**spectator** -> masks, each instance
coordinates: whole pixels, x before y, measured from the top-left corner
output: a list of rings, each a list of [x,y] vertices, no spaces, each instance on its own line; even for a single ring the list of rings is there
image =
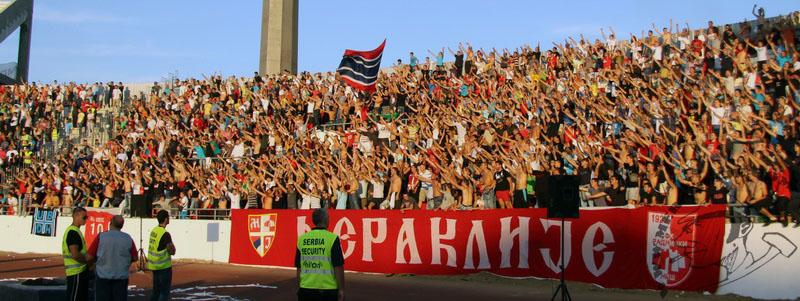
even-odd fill
[[[87,261],[94,264],[96,273],[94,293],[95,293],[95,300],[127,300],[128,292],[128,280],[132,267],[132,263],[138,261],[138,252],[134,242],[130,236],[121,230],[124,224],[124,218],[120,215],[115,215],[110,222],[110,227],[109,231],[100,233],[92,243],[87,252]]]
[[[121,84],[0,86],[0,168],[19,170],[12,178],[22,197],[34,204],[49,204],[44,199],[48,190],[63,203],[117,206],[130,206],[133,216],[149,216],[151,203],[163,196],[168,204],[178,195],[180,207],[193,211],[235,208],[372,208],[489,209],[533,206],[536,190],[527,184],[544,175],[580,175],[584,205],[623,206],[732,203],[748,207],[764,218],[785,223],[797,222],[796,178],[798,127],[800,60],[797,50],[796,19],[787,24],[764,20],[759,31],[716,26],[713,22],[699,31],[675,24],[624,40],[611,29],[601,40],[569,39],[546,50],[528,46],[511,49],[478,49],[467,43],[449,51],[455,61],[445,62],[443,48],[421,61],[410,51],[408,64],[379,75],[377,91],[368,95],[344,85],[335,73],[262,75],[245,78],[215,76],[154,84],[146,95],[126,97],[129,88]],[[38,158],[44,145],[74,128],[87,133],[100,120],[105,104],[113,108],[121,102],[128,104],[114,116],[114,134],[108,142],[77,146],[78,152],[59,151],[54,165]],[[114,200],[119,189],[125,202]]]

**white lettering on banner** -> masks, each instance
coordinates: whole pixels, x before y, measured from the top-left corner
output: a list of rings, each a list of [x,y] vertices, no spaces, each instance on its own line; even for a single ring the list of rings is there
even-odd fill
[[[469,234],[466,249],[466,256],[464,268],[467,269],[475,269],[473,255],[473,245],[477,243],[479,255],[480,256],[478,269],[487,269],[491,267],[488,256],[483,228],[481,220],[472,220],[472,227]]]
[[[362,261],[372,262],[373,260],[371,250],[372,252],[372,245],[373,243],[377,244],[385,241],[387,234],[387,218],[363,218],[362,221],[362,230],[364,233],[362,237],[363,241],[362,248]],[[378,226],[377,232],[377,236],[374,236],[372,232],[372,223],[376,223]]]
[[[417,245],[414,229],[414,218],[404,218],[397,238],[396,251],[396,259],[395,263],[400,264],[406,264],[405,249],[408,248],[410,255],[410,261],[407,263],[414,264],[422,264]]]
[[[298,237],[307,232],[311,232],[311,228],[306,222],[306,217],[304,216],[298,216],[297,219],[297,235]]]
[[[443,235],[440,231],[440,225],[441,217],[430,218],[431,222],[431,244],[432,254],[431,265],[441,265],[441,251],[445,250],[447,254],[447,266],[456,267],[456,251],[453,246],[441,243],[441,240],[453,240],[456,235],[456,219],[446,219],[446,231]]]
[[[356,234],[355,229],[352,223],[348,218],[345,217],[338,220],[334,228],[334,233],[338,235],[340,239],[340,243],[345,242],[346,244],[342,246],[343,250],[343,256],[346,260],[355,250],[356,242],[349,237]],[[346,231],[342,234],[342,227],[344,226]]]
[[[519,245],[519,259],[518,268],[528,268],[529,266],[528,260],[529,250],[529,217],[518,217],[519,222],[519,226],[513,230],[510,229],[512,217],[500,218],[501,226],[501,237],[500,241],[501,261],[500,268],[506,268],[511,267],[511,250],[514,244],[514,239],[517,238]]]
[[[607,244],[615,243],[612,230],[603,222],[596,222],[589,227],[582,241],[582,245],[581,250],[584,263],[591,274],[597,277],[606,272],[610,267],[613,260],[614,251],[606,251],[608,247]],[[603,252],[603,259],[599,268],[597,266],[595,260],[595,252]],[[593,245],[594,239],[598,230],[600,230],[602,235],[602,243]]]
[[[540,248],[540,251],[546,266],[556,273],[560,273],[562,261],[563,259],[565,269],[568,267],[571,255],[571,221],[564,222],[564,229],[561,229],[561,220],[556,220],[540,219],[543,227],[545,235],[551,226],[559,227],[559,231],[564,231],[563,238],[564,236],[564,251],[563,249],[564,259],[560,255],[557,263],[554,262],[550,254],[552,249],[548,248]],[[561,233],[559,233],[559,244],[560,242]]]

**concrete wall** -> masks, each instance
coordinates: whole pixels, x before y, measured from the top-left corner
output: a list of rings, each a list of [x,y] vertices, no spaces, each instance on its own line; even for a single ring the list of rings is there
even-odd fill
[[[166,228],[171,234],[177,250],[174,258],[223,262],[228,262],[230,247],[230,221],[173,220]],[[31,224],[31,217],[0,216],[0,251],[20,253],[34,253],[57,254],[61,252],[61,247],[63,232],[71,222],[71,217],[60,217],[57,226],[58,233],[56,237],[43,237],[30,234]],[[138,246],[140,234],[138,218],[131,218],[126,220],[123,231],[131,235]],[[143,248],[147,251],[148,243],[147,237],[150,231],[157,223],[155,219],[142,219]],[[208,224],[219,223],[219,241],[215,243],[206,242]]]

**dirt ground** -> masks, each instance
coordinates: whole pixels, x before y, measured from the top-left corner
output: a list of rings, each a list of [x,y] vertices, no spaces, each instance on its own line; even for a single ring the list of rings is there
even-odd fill
[[[485,273],[465,276],[440,276],[384,275],[356,273],[346,273],[346,300],[395,300],[402,301],[415,300],[549,300],[558,283],[551,280],[523,279],[510,279]],[[295,300],[295,270],[232,265],[221,263],[177,262],[174,267],[172,300]],[[574,300],[752,300],[736,296],[717,296],[674,291],[662,292],[657,291],[604,289],[593,285],[569,282],[568,287]],[[63,277],[63,263],[60,256],[51,254],[17,254],[0,252],[0,280],[42,277]],[[129,300],[145,300],[149,297],[152,277],[149,273],[137,272],[130,277]]]

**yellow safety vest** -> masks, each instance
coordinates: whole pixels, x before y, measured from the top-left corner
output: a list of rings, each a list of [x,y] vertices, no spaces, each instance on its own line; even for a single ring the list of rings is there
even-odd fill
[[[333,267],[331,253],[333,244],[338,236],[326,230],[320,229],[315,229],[298,237],[297,247],[300,253],[300,287],[310,289],[338,289]]]
[[[162,237],[168,232],[164,228],[160,226],[156,226],[150,233],[150,237],[148,249],[147,264],[147,269],[152,270],[163,270],[171,267],[171,255],[169,254],[168,247],[160,251],[157,249]]]
[[[26,164],[32,164],[32,151],[28,150],[24,150],[23,153],[23,163]]]
[[[78,233],[82,241],[82,245],[80,253],[85,255],[87,252],[87,248],[85,240],[83,235],[79,228],[71,224],[66,230],[63,236],[62,241],[62,256],[63,256],[66,273],[66,276],[71,276],[79,274],[86,270],[86,265],[77,261],[73,259],[71,253],[67,244],[67,238],[70,231],[74,231]]]

